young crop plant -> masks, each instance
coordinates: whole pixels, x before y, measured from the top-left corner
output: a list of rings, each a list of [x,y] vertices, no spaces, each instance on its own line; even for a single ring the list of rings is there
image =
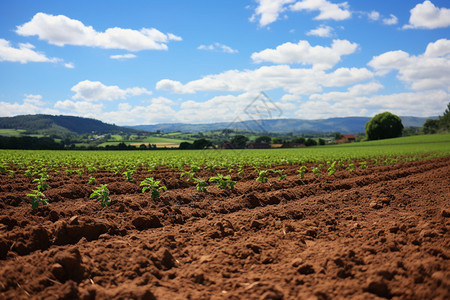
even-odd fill
[[[186,181],[188,182],[193,179],[194,179],[195,172],[191,171],[186,171],[182,173],[181,172],[180,179],[184,177],[185,175],[186,177]]]
[[[167,191],[167,187],[165,186],[160,186],[160,181],[155,181],[153,177],[149,178],[147,178],[139,184],[141,185],[139,186],[143,186],[142,191],[142,193],[145,193],[148,189],[151,193],[151,197],[154,199],[160,196],[159,190],[162,190]]]
[[[207,188],[209,185],[210,184],[206,181],[201,179],[195,178],[192,179],[196,182],[196,187],[197,191],[202,192],[207,192]]]
[[[73,174],[73,170],[69,169],[66,169],[65,171],[68,176],[71,176]]]
[[[320,167],[321,166],[312,168],[312,170],[313,174],[317,177],[320,177]]]
[[[298,171],[297,169],[298,174],[297,176],[302,178],[303,179],[305,174],[307,171],[307,167],[303,165],[303,166],[300,167]]]
[[[12,170],[8,170],[8,175],[10,178],[14,178],[15,176],[15,172]]]
[[[268,173],[272,170],[261,170],[259,171],[258,172],[258,177],[256,178],[256,182],[267,183],[268,181]]]
[[[44,194],[39,190],[33,190],[34,193],[27,194],[27,197],[31,197],[30,204],[31,202],[32,209],[37,209],[39,206],[39,204],[46,205],[49,203],[48,200]]]
[[[111,200],[109,196],[109,189],[108,189],[106,184],[104,184],[99,187],[98,187],[91,193],[90,198],[96,200],[96,202],[100,202],[101,206],[103,207],[108,206],[111,204]]]
[[[84,172],[84,170],[80,168],[81,169],[78,169],[75,171],[79,176],[81,178]]]
[[[39,178],[34,179],[32,182],[37,182],[37,190],[42,192],[48,189],[49,186],[48,185],[46,181],[48,180],[48,175],[44,174],[41,174],[41,177]]]
[[[355,169],[355,167],[353,163],[349,163],[349,164],[347,168],[347,169],[349,172],[353,172]]]
[[[96,179],[94,177],[90,177],[88,183],[89,184],[91,185],[95,183]]]
[[[222,189],[233,189],[236,182],[231,180],[231,176],[230,175],[224,176],[221,174],[217,174],[217,176],[211,177],[209,180],[209,182],[215,182],[217,187],[221,188]]]
[[[128,182],[134,182],[134,178],[133,180],[132,176],[134,172],[130,170],[128,170],[122,173],[125,177],[125,180]]]
[[[333,175],[337,170],[335,166],[337,162],[338,161],[334,161],[328,169],[327,168],[328,174],[329,176]]]
[[[278,178],[280,180],[284,180],[287,176],[287,174],[282,174],[284,170],[273,170],[273,173],[275,173],[279,175]]]
[[[367,169],[367,165],[366,161],[362,161],[364,162],[360,162],[359,164],[362,170],[363,169]]]
[[[244,175],[244,171],[245,171],[243,167],[244,166],[240,166],[237,172],[237,174],[240,178],[241,177]]]

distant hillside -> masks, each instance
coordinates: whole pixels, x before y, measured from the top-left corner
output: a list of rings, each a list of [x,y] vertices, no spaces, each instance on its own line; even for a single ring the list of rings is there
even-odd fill
[[[219,130],[228,128],[233,129],[238,129],[256,131],[263,131],[277,133],[286,133],[290,132],[297,133],[310,133],[333,132],[337,131],[345,134],[356,133],[363,133],[365,130],[365,125],[370,119],[370,117],[346,117],[342,118],[334,118],[313,120],[291,119],[281,119],[250,121],[245,121],[232,123],[228,122],[205,124],[189,124],[177,123],[167,124],[131,126],[131,128],[148,131],[155,131],[159,130],[163,132],[173,132],[177,131],[186,132],[202,132],[212,130]],[[421,127],[427,118],[405,116],[401,117],[404,127]]]
[[[21,115],[23,116],[5,117],[0,117],[0,129],[19,129],[26,130],[26,133],[32,134],[33,133],[38,134],[66,136],[67,135],[91,133],[94,132],[98,134],[119,133],[119,132],[128,133],[135,133],[139,130],[108,124],[94,119],[71,116],[36,115]]]

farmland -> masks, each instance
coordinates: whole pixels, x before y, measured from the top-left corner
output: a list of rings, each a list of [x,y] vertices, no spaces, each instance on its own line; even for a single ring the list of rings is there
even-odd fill
[[[424,139],[412,137],[347,145],[297,149],[249,150],[109,151],[0,151],[0,297],[7,299],[49,298],[88,299],[112,297],[143,299],[335,299],[343,298],[364,299],[394,298],[399,299],[445,299],[449,294],[450,199],[450,134],[429,136]]]

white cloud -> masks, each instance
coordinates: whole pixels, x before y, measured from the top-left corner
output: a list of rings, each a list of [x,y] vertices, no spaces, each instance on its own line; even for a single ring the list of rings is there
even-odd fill
[[[35,48],[32,44],[26,43],[20,43],[18,48],[12,47],[9,41],[4,39],[0,39],[0,61],[20,62],[22,64],[30,62],[43,62],[58,63],[62,61],[61,59],[57,58],[48,58],[45,54],[32,50]]]
[[[196,49],[203,50],[214,51],[228,53],[238,53],[238,50],[233,49],[230,47],[226,45],[221,44],[216,42],[216,43],[209,45],[201,45]]]
[[[376,70],[378,75],[384,75],[393,70],[398,71],[398,78],[410,85],[412,89],[418,90],[444,88],[450,90],[450,40],[442,39],[433,43],[429,43],[424,54],[416,56],[412,55],[400,50],[387,52],[373,58],[368,64]]]
[[[128,53],[130,54],[116,55],[111,55],[110,57],[111,59],[122,60],[135,58],[138,57],[134,54],[132,54]]]
[[[316,11],[317,9],[321,13],[313,19],[320,20],[324,20],[331,19],[337,21],[348,19],[351,17],[351,12],[349,11],[349,7],[347,2],[339,3],[338,4],[332,3],[326,0],[304,0],[296,3],[290,6],[291,11],[299,11],[303,10],[312,11]]]
[[[354,97],[363,95],[367,95],[372,94],[383,88],[383,85],[377,82],[371,82],[366,84],[359,84],[349,87],[346,92],[331,92],[320,94],[313,94],[308,98],[312,100],[330,101],[334,101],[343,100]]]
[[[279,88],[291,94],[307,94],[321,92],[323,86],[331,87],[336,86],[343,86],[358,83],[373,78],[373,74],[365,68],[341,68],[329,73],[322,70],[295,68],[285,65],[276,65],[274,66],[264,66],[254,70],[230,70],[219,74],[209,75],[197,80],[191,81],[185,84],[178,81],[167,79],[163,79],[156,84],[156,89],[161,90],[168,90],[177,93],[184,94],[195,93],[199,91],[245,91],[249,92],[254,91],[266,91]]]
[[[25,94],[24,104],[36,105],[37,106],[42,106],[45,104],[42,100],[42,96],[40,95],[29,94]]]
[[[311,36],[327,37],[331,37],[333,34],[333,28],[329,26],[325,25],[321,25],[315,29],[313,29],[306,33],[307,35]]]
[[[37,35],[41,40],[45,40],[52,44],[59,46],[70,45],[96,47],[108,49],[122,49],[131,51],[150,50],[167,50],[167,44],[170,40],[179,41],[181,38],[172,34],[165,34],[154,28],[143,28],[139,31],[131,29],[126,29],[115,27],[106,29],[106,32],[98,32],[91,26],[87,26],[77,20],[71,19],[63,15],[56,16],[43,13],[37,13],[29,22],[17,27],[16,31],[19,35],[26,36],[32,36]]]
[[[76,93],[72,98],[75,100],[80,99],[87,101],[112,100],[124,99],[130,96],[135,96],[143,94],[148,94],[149,96],[152,92],[147,90],[144,88],[134,87],[132,88],[122,89],[117,86],[107,86],[98,81],[85,80],[80,82],[71,88],[72,91]]]
[[[441,114],[443,110],[447,105],[450,94],[442,90],[433,90],[429,91],[425,91],[405,93],[399,93],[387,95],[380,95],[364,96],[352,95],[350,92],[337,99],[332,99],[329,94],[317,95],[311,96],[309,101],[301,102],[295,116],[299,118],[310,119],[326,118],[340,116],[338,117],[355,116],[369,116],[386,111],[389,111],[395,114],[403,116],[409,116],[428,117]]]
[[[57,101],[54,106],[55,108],[60,109],[66,111],[71,114],[87,117],[93,117],[98,118],[98,115],[102,112],[103,104],[96,104],[91,102],[85,101],[79,101],[65,100],[63,101]]]
[[[439,8],[435,6],[432,2],[427,0],[422,3],[417,4],[414,8],[410,10],[411,16],[410,14],[409,24],[403,26],[404,29],[416,28],[425,29],[432,29],[450,27],[450,9],[446,8]]]
[[[392,14],[391,13],[389,18],[384,18],[383,20],[383,24],[388,25],[396,25],[398,22],[398,18],[394,15]]]
[[[375,21],[379,20],[380,17],[380,13],[376,11],[371,11],[373,12],[368,13],[368,18],[373,21]]]
[[[256,0],[259,4],[255,10],[255,12],[250,19],[251,21],[255,21],[259,15],[259,25],[262,27],[266,26],[274,22],[278,19],[279,15],[286,10],[285,5],[293,2],[296,0]]]
[[[54,115],[59,113],[57,110],[45,107],[45,103],[42,100],[42,96],[40,95],[26,94],[24,99],[22,103],[14,102],[15,103],[0,101],[0,117],[9,117],[18,115],[39,114],[52,114]]]
[[[64,63],[64,65],[66,68],[70,68],[71,69],[75,68],[75,67],[74,63],[70,62],[71,63]]]
[[[118,111],[103,112],[101,115],[102,120],[112,123],[126,125],[153,124],[164,122],[178,122],[175,116],[176,112],[172,107],[175,103],[171,100],[164,97],[158,97],[150,100],[150,104],[145,106],[132,106],[127,103],[123,103],[119,104]]]
[[[350,54],[356,51],[358,44],[350,42],[346,40],[333,40],[331,47],[315,46],[311,46],[308,41],[300,41],[296,44],[290,43],[290,42],[280,45],[275,49],[266,49],[260,52],[256,52],[251,55],[252,60],[257,63],[266,62],[270,62],[279,64],[294,63],[300,63],[306,65],[313,65],[314,68],[319,69],[330,69],[341,60],[341,56]]]

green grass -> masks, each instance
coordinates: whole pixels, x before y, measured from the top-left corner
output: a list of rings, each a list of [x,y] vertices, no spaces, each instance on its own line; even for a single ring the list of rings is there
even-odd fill
[[[338,147],[351,147],[360,146],[395,145],[416,144],[431,143],[450,142],[450,132],[445,134],[421,135],[395,138],[371,141],[366,141],[358,143],[342,144]]]
[[[139,142],[146,143],[170,143],[179,144],[182,142],[190,142],[187,140],[182,139],[178,139],[159,137],[149,137],[132,143],[141,143]]]
[[[99,168],[124,170],[139,168],[151,168],[155,166],[168,166],[176,170],[181,170],[187,165],[203,166],[207,168],[228,168],[238,165],[243,165],[267,167],[283,164],[301,165],[305,163],[323,163],[335,161],[371,160],[384,161],[395,161],[399,156],[404,160],[419,160],[425,157],[435,157],[450,156],[450,139],[448,134],[431,136],[393,139],[389,140],[389,145],[384,141],[348,144],[344,146],[340,145],[290,149],[216,150],[132,151],[30,151],[0,150],[0,162],[10,165],[16,165],[18,169],[24,169],[34,165],[36,169],[49,168],[77,168],[84,167],[89,164]]]
[[[23,132],[24,134],[25,130],[17,129],[0,129],[0,135],[5,136],[20,136]]]

